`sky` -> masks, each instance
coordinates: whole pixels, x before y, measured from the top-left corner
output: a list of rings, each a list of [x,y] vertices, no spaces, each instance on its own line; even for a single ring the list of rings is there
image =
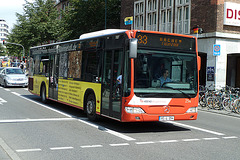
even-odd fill
[[[4,19],[7,23],[9,27],[9,30],[10,32],[13,27],[15,23],[16,25],[17,21],[16,13],[22,14],[23,12],[23,5],[25,4],[25,0],[0,0],[0,19]],[[28,0],[28,2],[32,2],[35,0]]]

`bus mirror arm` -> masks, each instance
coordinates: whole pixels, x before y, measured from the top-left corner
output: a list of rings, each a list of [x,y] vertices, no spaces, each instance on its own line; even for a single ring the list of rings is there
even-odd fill
[[[130,38],[129,45],[129,51],[130,49],[129,54],[129,58],[137,58],[137,45],[138,39],[136,38],[132,38],[131,40]]]

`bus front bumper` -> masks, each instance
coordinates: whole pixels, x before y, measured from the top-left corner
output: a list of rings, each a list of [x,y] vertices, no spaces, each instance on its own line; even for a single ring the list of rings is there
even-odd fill
[[[198,113],[190,113],[176,114],[170,115],[172,114],[145,114],[133,114],[125,113],[123,117],[122,118],[122,122],[141,122],[160,121],[168,121],[185,120],[196,120],[197,118]]]

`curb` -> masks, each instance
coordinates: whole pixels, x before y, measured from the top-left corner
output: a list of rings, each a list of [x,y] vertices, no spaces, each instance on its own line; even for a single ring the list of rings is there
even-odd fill
[[[240,118],[240,114],[235,113],[226,111],[227,110],[217,110],[207,109],[207,107],[202,108],[204,107],[198,107],[198,110],[208,112],[219,114],[230,116]]]

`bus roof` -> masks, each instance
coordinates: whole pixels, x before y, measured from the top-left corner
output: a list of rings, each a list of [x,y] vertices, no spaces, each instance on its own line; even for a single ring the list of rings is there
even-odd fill
[[[50,46],[58,44],[61,44],[69,42],[73,42],[86,39],[95,38],[103,36],[106,36],[114,34],[118,34],[126,32],[128,30],[120,29],[105,29],[107,30],[102,30],[94,32],[86,33],[87,34],[82,34],[79,38],[79,39],[70,40],[66,41],[53,43],[51,44],[47,44],[39,46],[36,46],[29,48],[32,49],[44,47]]]
[[[122,33],[126,32],[128,30],[120,29],[105,29],[107,30],[102,30],[94,32],[86,33],[87,34],[83,34],[78,38],[80,39],[84,39],[96,37],[108,35]]]

